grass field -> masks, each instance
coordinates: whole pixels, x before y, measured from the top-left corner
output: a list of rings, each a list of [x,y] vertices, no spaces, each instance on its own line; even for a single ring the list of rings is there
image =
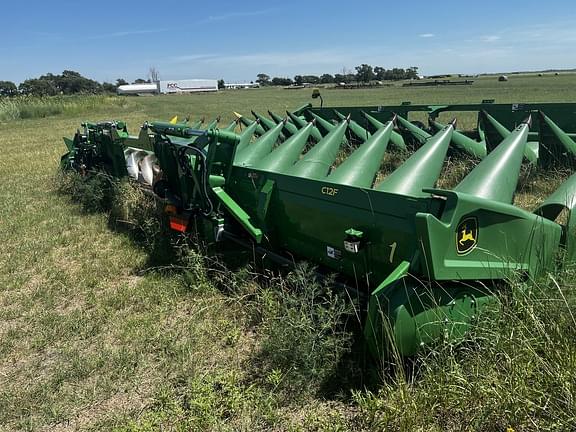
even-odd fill
[[[246,267],[235,272],[187,247],[169,246],[158,240],[161,229],[153,219],[154,207],[127,184],[116,186],[113,192],[79,204],[67,192],[79,186],[56,176],[60,155],[65,152],[61,136],[71,136],[82,120],[124,119],[134,133],[144,120],[222,115],[222,125],[231,122],[234,110],[241,112],[291,109],[309,101],[311,90],[258,89],[172,97],[74,99],[61,101],[62,107],[30,111],[24,103],[18,110],[29,114],[3,117],[0,100],[0,245],[0,430],[117,430],[121,431],[190,430],[301,430],[489,431],[576,430],[576,333],[574,280],[576,269],[572,266],[536,281],[510,281],[511,289],[502,296],[498,313],[486,315],[465,344],[442,346],[403,367],[363,368],[364,359],[353,342],[357,328],[354,307],[328,286],[311,283],[306,267],[284,278],[273,275],[258,278]],[[576,101],[576,74],[555,76],[512,76],[509,82],[499,84],[493,76],[479,79],[471,86],[448,88],[385,88],[365,90],[323,90],[326,106],[412,103],[462,103],[494,98],[498,102]],[[538,172],[520,187],[528,208],[547,194],[559,178]],[[135,203],[128,215],[119,199]]]

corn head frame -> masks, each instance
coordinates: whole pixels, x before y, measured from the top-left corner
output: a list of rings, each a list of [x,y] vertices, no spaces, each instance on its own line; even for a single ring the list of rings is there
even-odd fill
[[[88,173],[99,170],[119,178],[131,177],[165,203],[171,227],[179,231],[193,231],[210,244],[233,244],[286,267],[302,259],[315,263],[321,271],[333,273],[364,300],[363,329],[367,347],[377,357],[395,350],[403,356],[414,355],[420,348],[443,339],[459,340],[485,305],[493,300],[502,282],[519,275],[532,278],[576,257],[575,233],[576,175],[569,176],[559,188],[530,212],[513,205],[522,165],[545,171],[560,166],[572,169],[576,156],[576,103],[497,104],[487,101],[481,104],[459,105],[417,105],[317,108],[309,104],[282,115],[270,112],[265,116],[252,112],[254,119],[236,113],[237,120],[221,128],[216,120],[209,124],[182,122],[152,122],[143,124],[138,136],[130,136],[123,121],[84,123],[72,139],[64,138],[68,151],[62,158],[62,168]],[[435,187],[447,158],[464,157],[476,159],[475,167],[451,190]],[[404,162],[381,180],[378,175],[385,152],[408,154]],[[437,120],[446,113],[476,115],[476,127],[458,131],[455,120],[444,124]],[[428,125],[410,120],[415,114],[428,117]],[[351,149],[343,159],[342,148]]]

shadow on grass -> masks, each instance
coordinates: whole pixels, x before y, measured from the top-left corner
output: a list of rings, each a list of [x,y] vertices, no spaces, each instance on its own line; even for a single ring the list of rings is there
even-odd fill
[[[147,259],[143,265],[134,269],[134,273],[154,272],[180,274],[184,283],[190,291],[199,287],[214,287],[230,300],[240,302],[247,317],[246,324],[249,330],[257,335],[259,343],[246,362],[247,379],[274,393],[278,399],[287,403],[313,396],[331,400],[350,401],[353,390],[374,389],[381,382],[382,370],[375,371],[374,362],[363,346],[360,318],[366,305],[336,286],[334,278],[329,275],[320,277],[314,268],[304,264],[283,270],[255,258],[253,252],[225,242],[223,247],[209,249],[191,236],[184,236],[169,229],[162,204],[139,187],[126,180],[119,181],[101,173],[85,176],[74,173],[59,173],[56,182],[56,190],[78,204],[78,213],[106,213],[109,229],[125,236],[137,246],[146,251]]]
[[[250,252],[239,252],[234,258],[229,251],[223,255],[210,255],[210,264],[204,266],[211,283],[230,298],[241,299],[247,318],[247,324],[258,337],[258,344],[245,366],[248,384],[256,383],[263,388],[274,393],[279,401],[285,404],[303,402],[311,397],[342,402],[351,402],[353,391],[374,390],[388,377],[367,351],[363,341],[361,317],[366,306],[362,301],[345,292],[343,287],[337,284],[333,275],[320,275],[315,268],[305,262],[296,264],[292,269],[282,269],[254,260]]]
[[[168,228],[166,217],[163,212],[160,203],[127,180],[118,180],[106,174],[99,172],[84,176],[75,172],[65,172],[59,171],[55,178],[55,189],[60,195],[69,197],[73,203],[78,204],[75,208],[79,214],[103,214],[107,216],[107,224],[110,230],[128,237],[136,246],[145,250],[147,254],[147,259],[144,265],[136,269],[135,272],[143,272],[160,268],[167,268],[178,260],[178,236]]]

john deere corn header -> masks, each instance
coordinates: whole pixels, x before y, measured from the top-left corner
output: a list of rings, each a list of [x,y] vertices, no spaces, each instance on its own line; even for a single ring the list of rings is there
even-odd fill
[[[541,171],[560,166],[571,169],[576,158],[576,104],[486,104],[433,106],[421,105],[315,108],[309,104],[284,115],[252,113],[254,119],[236,113],[236,121],[220,129],[217,120],[211,123],[145,122],[137,136],[129,136],[124,122],[85,123],[72,139],[64,139],[69,151],[62,158],[62,166],[88,174],[99,169],[115,177],[130,177],[163,201],[173,230],[197,232],[208,243],[234,244],[287,267],[300,260],[312,261],[322,271],[337,274],[340,281],[365,299],[364,334],[369,350],[378,356],[393,347],[402,355],[409,355],[444,338],[457,339],[467,330],[482,307],[491,301],[499,286],[511,277],[534,277],[576,256],[575,236],[576,176],[572,175],[531,212],[513,205],[522,165]],[[446,160],[462,155],[476,160],[475,167],[451,190],[436,187]],[[379,173],[386,152],[400,153],[405,161],[385,177]],[[456,121],[438,122],[446,113],[475,117],[475,127],[458,131]],[[429,124],[413,121],[414,116],[427,117]]]

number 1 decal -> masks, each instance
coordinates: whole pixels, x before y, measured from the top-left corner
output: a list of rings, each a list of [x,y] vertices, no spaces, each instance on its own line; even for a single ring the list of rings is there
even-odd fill
[[[392,263],[393,263],[393,261],[395,253],[397,246],[397,242],[394,242],[388,246],[391,248],[391,249],[389,257],[389,262]]]

